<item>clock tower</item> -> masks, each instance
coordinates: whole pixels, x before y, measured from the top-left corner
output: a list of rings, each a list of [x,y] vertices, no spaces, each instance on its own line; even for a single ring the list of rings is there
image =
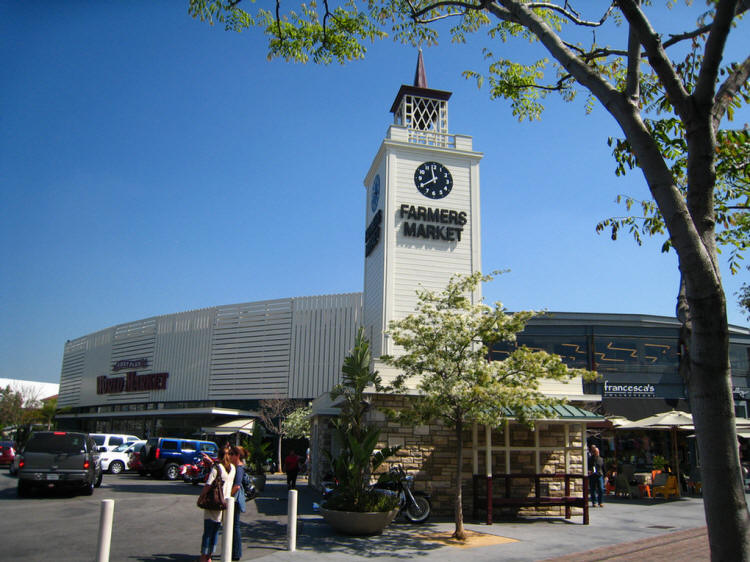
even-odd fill
[[[428,88],[422,54],[420,49],[413,86],[401,85],[391,108],[394,120],[382,142],[364,181],[367,190],[365,250],[364,311],[363,321],[377,368],[386,381],[389,377],[388,368],[376,359],[383,354],[399,354],[384,332],[390,321],[400,319],[413,312],[417,303],[416,290],[421,289],[439,291],[445,288],[453,274],[468,274],[481,270],[479,183],[479,164],[482,154],[472,150],[472,137],[450,133],[448,127],[448,101],[452,93]]]

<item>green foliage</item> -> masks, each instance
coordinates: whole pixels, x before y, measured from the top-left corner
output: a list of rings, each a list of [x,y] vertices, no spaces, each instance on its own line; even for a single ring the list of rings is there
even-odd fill
[[[714,211],[717,228],[716,237],[719,252],[728,248],[727,260],[731,274],[736,274],[739,270],[750,240],[750,129],[735,130],[721,130],[717,132],[716,165],[717,182],[714,197]],[[620,231],[627,231],[640,246],[644,236],[667,235],[666,225],[656,202],[652,200],[639,200],[623,195],[618,195],[615,202],[624,204],[627,216],[611,217],[599,222],[596,227],[598,233],[609,229],[612,240],[617,240]],[[684,199],[687,199],[688,182],[687,173],[687,144],[682,122],[674,117],[657,120],[644,120],[665,159],[669,162],[672,175]],[[620,176],[637,167],[638,163],[627,140],[610,138],[607,143],[612,147],[616,163],[615,174]],[[671,239],[667,238],[662,247],[662,252],[668,252],[672,247]],[[639,212],[631,214],[635,208]]]
[[[750,285],[745,282],[737,294],[739,307],[746,313],[748,319],[750,320]]]
[[[271,444],[265,440],[265,433],[261,424],[256,422],[253,428],[253,432],[250,438],[242,441],[242,446],[248,451],[248,463],[251,473],[259,475],[264,474],[264,466],[271,453]]]
[[[8,385],[5,389],[0,389],[0,427],[4,427],[12,425],[18,425],[22,422],[23,408],[23,398],[20,392],[14,390]]]
[[[282,432],[285,437],[292,439],[297,439],[301,438],[310,439],[312,407],[308,406],[301,406],[289,413],[282,423]]]
[[[326,504],[327,508],[359,512],[383,510],[387,511],[393,508],[393,504],[377,497],[369,488],[370,477],[385,460],[396,452],[398,448],[385,448],[379,451],[375,451],[381,431],[376,427],[370,427],[365,422],[365,415],[369,406],[365,398],[365,392],[368,387],[380,388],[380,378],[377,372],[370,371],[371,356],[369,344],[364,335],[364,330],[359,328],[354,347],[344,360],[342,382],[331,391],[332,400],[339,400],[340,416],[333,421],[334,435],[340,447],[338,454],[334,455],[329,450],[324,450],[339,486]]]
[[[652,462],[654,470],[659,470],[663,471],[668,463],[667,459],[665,457],[658,455],[654,455]]]

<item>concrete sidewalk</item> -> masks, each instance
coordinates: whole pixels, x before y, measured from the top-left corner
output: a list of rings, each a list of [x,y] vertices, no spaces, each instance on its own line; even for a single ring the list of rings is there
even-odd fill
[[[490,526],[468,521],[464,527],[475,534],[467,546],[452,544],[444,539],[455,529],[452,520],[431,518],[425,525],[412,525],[398,520],[388,527],[382,535],[371,537],[352,537],[336,534],[312,509],[313,502],[319,500],[318,494],[302,481],[299,486],[299,511],[296,552],[286,551],[286,482],[277,475],[270,477],[265,492],[255,502],[257,513],[243,514],[244,560],[262,558],[274,561],[375,559],[387,561],[429,556],[430,560],[457,562],[464,560],[479,562],[487,560],[578,562],[590,560],[675,560],[681,557],[692,561],[709,560],[702,498],[641,500],[612,499],[601,509],[592,509],[590,526],[581,525],[581,516],[570,519],[529,518],[500,521]]]

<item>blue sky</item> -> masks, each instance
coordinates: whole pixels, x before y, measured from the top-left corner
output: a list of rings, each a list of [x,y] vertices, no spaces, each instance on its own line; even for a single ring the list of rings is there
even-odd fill
[[[370,46],[366,60],[342,66],[300,65],[268,60],[260,32],[230,33],[189,18],[186,2],[155,1],[23,2],[0,0],[0,311],[0,377],[58,382],[65,341],[123,322],[214,305],[287,297],[362,291],[365,208],[363,178],[393,117],[388,111],[400,84],[412,82],[417,50],[388,40]],[[429,87],[452,91],[449,114],[451,132],[473,135],[475,149],[484,153],[481,169],[483,270],[511,269],[483,290],[488,301],[501,300],[509,309],[673,315],[678,278],[675,254],[660,254],[661,238],[639,247],[626,237],[614,242],[593,230],[599,219],[623,213],[613,201],[619,192],[647,198],[647,190],[639,173],[616,179],[606,137],[619,135],[613,121],[601,108],[586,116],[582,99],[569,105],[552,98],[541,122],[517,123],[505,102],[489,100],[487,92],[461,77],[462,69],[483,70],[478,44],[456,47],[447,40],[424,51]],[[747,325],[733,295],[747,278],[723,272],[731,323]],[[737,117],[740,126],[750,120],[747,109]],[[747,23],[734,32],[746,36]]]

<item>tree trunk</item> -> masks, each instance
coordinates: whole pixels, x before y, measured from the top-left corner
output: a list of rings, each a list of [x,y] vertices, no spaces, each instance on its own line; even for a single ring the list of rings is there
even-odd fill
[[[282,455],[282,435],[278,433],[277,438],[277,471],[284,472],[284,467],[282,463],[283,462]]]
[[[462,490],[463,445],[463,424],[460,420],[456,422],[457,450],[457,471],[455,483],[456,490],[455,493],[455,530],[452,536],[457,539],[462,540],[466,540],[466,533],[464,528],[463,519]]]
[[[728,328],[723,294],[719,294],[710,299],[691,299],[688,282],[688,296],[692,328],[690,350],[690,401],[694,419],[701,463],[701,471],[704,494],[704,503],[712,561],[746,561],[750,559],[749,554],[748,528],[750,524],[743,487],[736,433],[728,353]]]

